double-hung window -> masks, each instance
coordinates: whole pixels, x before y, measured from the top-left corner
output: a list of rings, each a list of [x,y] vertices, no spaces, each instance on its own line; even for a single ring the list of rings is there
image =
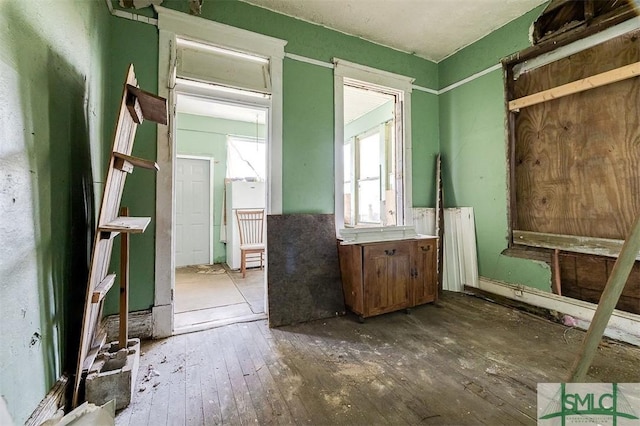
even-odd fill
[[[410,105],[411,79],[335,59],[336,143],[336,229],[344,227],[383,226],[404,225],[411,222],[411,176]]]

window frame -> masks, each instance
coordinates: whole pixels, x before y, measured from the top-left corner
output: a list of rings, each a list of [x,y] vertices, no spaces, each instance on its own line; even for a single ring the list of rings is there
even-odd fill
[[[412,192],[411,129],[411,97],[413,78],[392,73],[334,58],[334,76],[335,130],[334,139],[335,147],[334,151],[335,181],[335,216],[336,234],[345,227],[344,208],[344,160],[343,156],[344,136],[344,82],[355,81],[367,87],[379,90],[396,96],[395,122],[396,154],[396,204],[397,208],[396,227],[412,223]]]

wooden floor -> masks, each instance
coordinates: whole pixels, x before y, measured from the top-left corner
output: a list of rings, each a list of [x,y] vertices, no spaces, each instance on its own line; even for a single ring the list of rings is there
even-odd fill
[[[325,425],[424,424],[470,424],[511,425],[536,423],[536,383],[564,381],[585,333],[513,309],[461,294],[445,294],[438,306],[428,305],[416,308],[409,314],[402,312],[371,318],[361,325],[352,315],[270,330],[265,321],[237,324],[145,343],[133,403],[117,415],[116,425],[302,424]],[[589,381],[618,382],[640,382],[640,349],[610,341],[602,344],[590,370]]]
[[[235,322],[265,318],[265,271],[257,268],[247,270],[244,279],[241,272],[229,270],[224,264],[188,266],[176,269],[176,288],[175,293],[176,301],[174,317],[174,329],[176,333],[187,332]]]

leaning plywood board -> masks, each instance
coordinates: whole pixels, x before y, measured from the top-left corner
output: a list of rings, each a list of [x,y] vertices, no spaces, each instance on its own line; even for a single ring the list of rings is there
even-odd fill
[[[89,277],[87,284],[80,345],[76,373],[74,380],[72,406],[77,406],[79,399],[79,392],[83,374],[91,365],[99,347],[104,343],[104,336],[97,332],[102,313],[102,308],[105,294],[112,285],[115,278],[108,275],[108,270],[113,244],[113,237],[119,233],[139,233],[144,231],[150,220],[149,218],[139,218],[119,217],[118,212],[127,175],[133,171],[133,167],[137,165],[156,170],[154,162],[135,158],[131,156],[137,125],[146,118],[163,124],[167,123],[166,100],[138,89],[133,65],[130,65],[126,75],[121,103],[113,139],[112,151],[105,181],[105,186],[93,248]]]

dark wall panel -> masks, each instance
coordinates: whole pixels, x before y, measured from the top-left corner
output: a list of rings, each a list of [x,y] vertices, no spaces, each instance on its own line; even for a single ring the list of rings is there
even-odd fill
[[[271,215],[267,216],[268,266],[269,325],[274,327],[325,318],[343,314],[345,310],[340,273],[334,220],[334,216],[329,214],[291,214],[287,215]]]
[[[569,253],[561,253],[560,258],[560,266],[562,285],[562,295],[598,304],[605,286],[615,263],[615,259],[603,257]],[[636,261],[616,307],[615,308],[640,315],[640,261]]]

